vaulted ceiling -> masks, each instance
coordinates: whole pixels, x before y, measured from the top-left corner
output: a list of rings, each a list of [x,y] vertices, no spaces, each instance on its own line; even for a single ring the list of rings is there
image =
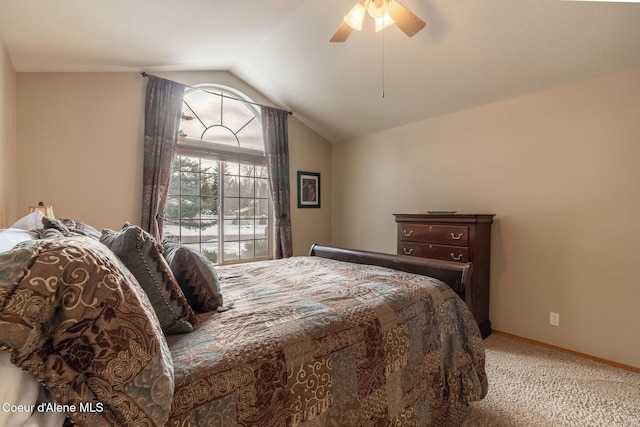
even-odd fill
[[[383,129],[461,110],[622,69],[640,66],[640,4],[613,2],[580,2],[556,0],[399,0],[428,24],[426,28],[410,39],[395,26],[376,34],[368,21],[362,32],[353,32],[345,43],[327,42],[357,0],[58,0],[54,1],[0,0],[0,36],[17,72],[228,70],[283,108],[291,109],[300,120],[334,143]]]

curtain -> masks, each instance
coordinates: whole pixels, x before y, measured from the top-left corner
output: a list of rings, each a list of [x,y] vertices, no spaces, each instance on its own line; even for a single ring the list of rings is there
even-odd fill
[[[175,82],[149,75],[146,92],[144,142],[143,195],[141,227],[155,237],[161,240],[162,234],[162,215],[166,201],[171,173],[171,163],[176,150],[177,138],[185,86]]]
[[[293,256],[292,245],[292,238],[290,212],[290,189],[288,135],[288,112],[267,106],[261,106],[263,133],[271,193],[275,212],[275,232],[276,258],[284,258]]]

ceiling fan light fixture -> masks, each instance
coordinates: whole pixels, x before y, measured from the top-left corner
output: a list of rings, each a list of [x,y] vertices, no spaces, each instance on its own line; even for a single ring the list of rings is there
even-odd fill
[[[388,12],[389,6],[389,0],[369,0],[366,6],[368,14],[374,19],[383,17]]]
[[[351,10],[344,18],[344,22],[348,25],[353,29],[358,31],[362,30],[362,27],[366,10],[362,3],[358,3],[358,4],[354,6]]]
[[[387,12],[384,16],[377,18],[375,18],[375,32],[378,32],[383,30],[394,24],[395,22]]]
[[[360,0],[350,11],[344,18],[340,26],[328,41],[333,42],[344,42],[353,30],[362,31],[365,15],[368,15],[375,19],[375,31],[379,32],[395,24],[397,27],[409,37],[413,36],[424,28],[427,24],[396,0]]]

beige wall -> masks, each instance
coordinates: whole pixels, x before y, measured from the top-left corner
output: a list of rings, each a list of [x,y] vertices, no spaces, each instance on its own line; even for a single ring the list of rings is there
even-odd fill
[[[17,218],[17,207],[16,158],[16,74],[10,59],[0,39],[0,228],[10,226]]]
[[[137,73],[17,73],[18,164],[17,179],[19,192],[18,203],[20,212],[26,212],[27,206],[42,200],[54,206],[56,216],[80,219],[99,228],[116,228],[126,221],[140,223],[143,152],[144,100],[146,80]],[[327,202],[323,208],[314,212],[292,208],[292,217],[295,254],[305,254],[313,241],[329,242],[330,238],[330,219],[331,145],[301,123],[294,116],[290,118],[289,137],[291,156],[292,196],[295,196],[295,172],[300,168],[323,172],[323,181],[327,183],[323,196]],[[157,73],[157,75],[191,85],[202,83],[219,83],[241,90],[258,102],[268,103],[268,100],[228,72],[186,72],[182,73]],[[316,225],[308,230],[305,225],[311,222]]]
[[[135,73],[17,73],[18,171],[18,206],[25,214],[29,205],[42,201],[53,206],[57,217],[81,219],[99,228],[118,228],[126,221],[139,224],[141,208],[141,189],[143,154],[142,140],[144,109],[144,79]]]
[[[423,212],[427,210],[451,210],[497,214],[492,237],[491,320],[495,329],[640,368],[640,311],[640,270],[638,241],[640,237],[640,166],[640,67],[565,86],[379,132],[333,147],[333,244],[393,253],[396,249],[394,213]],[[549,326],[549,311],[560,313],[560,327]]]
[[[291,212],[295,255],[304,255],[308,254],[311,244],[315,243],[327,245],[331,244],[331,208],[332,204],[331,167],[331,146],[326,140],[297,120],[290,120],[289,124],[290,142],[290,155],[292,167],[290,171],[291,189]],[[320,172],[321,208],[298,208],[297,193],[297,171],[314,172]]]

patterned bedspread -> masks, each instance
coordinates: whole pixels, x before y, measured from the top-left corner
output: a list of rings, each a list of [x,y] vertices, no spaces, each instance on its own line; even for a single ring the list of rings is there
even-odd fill
[[[422,426],[434,424],[449,407],[480,399],[487,393],[487,380],[484,369],[484,347],[476,324],[466,306],[446,285],[433,279],[383,268],[344,263],[315,257],[302,257],[217,268],[228,311],[199,315],[200,327],[192,333],[168,337],[175,370],[175,391],[169,425],[261,426]]]

